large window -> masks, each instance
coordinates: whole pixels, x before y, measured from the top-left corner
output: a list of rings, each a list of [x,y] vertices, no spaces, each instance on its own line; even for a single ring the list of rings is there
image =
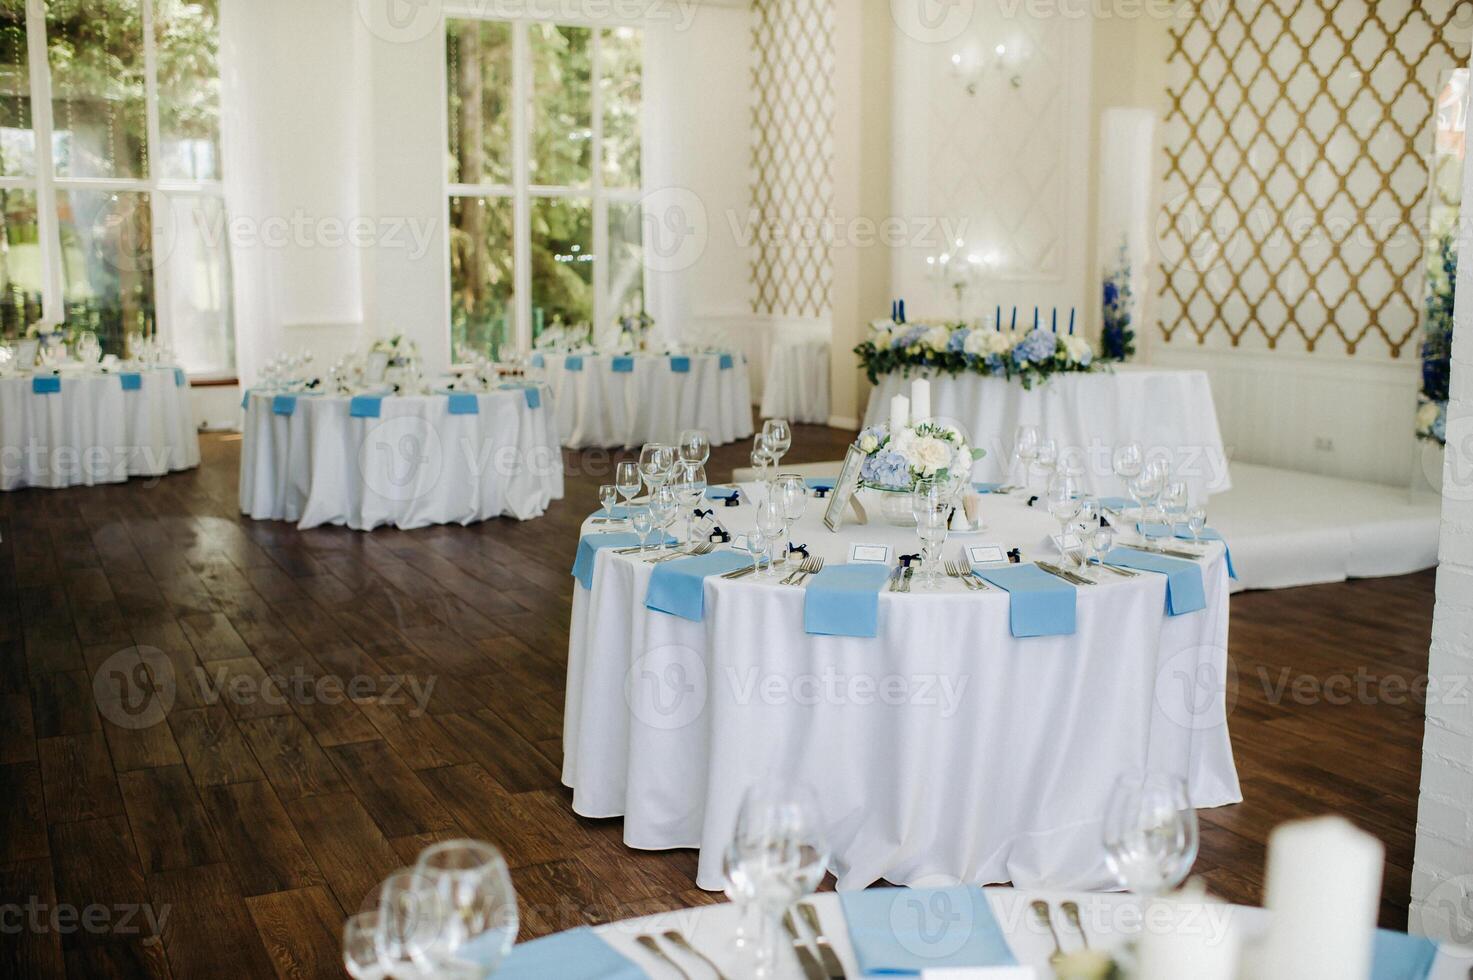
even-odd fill
[[[193,376],[229,376],[234,365],[228,248],[220,162],[219,0],[0,0],[0,336],[14,336],[39,319],[97,332],[105,351],[121,354],[128,333],[160,334]]]
[[[447,22],[448,174],[452,340],[454,349],[496,353],[505,347],[524,347],[554,325],[587,325],[596,332],[611,330],[618,317],[643,310],[644,292],[640,204],[642,36],[638,30],[490,20],[452,20]]]

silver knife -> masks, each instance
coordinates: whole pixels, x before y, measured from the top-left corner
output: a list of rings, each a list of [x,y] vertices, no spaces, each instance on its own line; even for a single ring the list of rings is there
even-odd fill
[[[791,938],[793,948],[807,980],[827,980],[828,975],[812,952],[804,942],[796,926],[791,909],[785,912],[782,920],[784,927]]]
[[[814,906],[807,902],[799,903],[799,911],[813,933],[824,968],[830,980],[846,980],[845,970],[824,933],[817,911]]]
[[[1042,561],[1037,561],[1036,565],[1046,572],[1070,584],[1079,585],[1083,584],[1084,580],[1080,579],[1068,572],[1050,563]]]

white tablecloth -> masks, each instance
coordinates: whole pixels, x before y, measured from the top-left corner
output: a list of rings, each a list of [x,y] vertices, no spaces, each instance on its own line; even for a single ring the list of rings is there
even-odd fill
[[[888,420],[891,396],[909,393],[912,379],[925,376],[931,379],[932,414],[953,420],[965,428],[974,445],[988,452],[973,471],[977,480],[1004,481],[1010,464],[1018,425],[1033,424],[1056,441],[1061,453],[1068,451],[1082,468],[1087,493],[1125,496],[1120,480],[1112,474],[1111,457],[1114,447],[1133,440],[1140,442],[1149,454],[1169,454],[1175,475],[1188,483],[1194,493],[1219,493],[1232,486],[1208,377],[1203,371],[1119,367],[1089,374],[1064,374],[1026,391],[1018,381],[969,375],[885,375],[873,393],[866,412],[866,426]]]
[[[674,372],[669,355],[633,354],[633,371],[614,372],[612,354],[574,354],[583,361],[581,370],[571,371],[566,368],[567,354],[539,353],[557,406],[557,423],[562,445],[572,448],[603,447],[635,447],[651,441],[674,443],[683,429],[704,429],[713,445],[722,445],[753,435],[752,402],[747,364],[742,354],[730,354],[730,368],[720,368],[721,355],[715,353],[679,355],[690,359],[689,372]]]
[[[792,342],[775,342],[769,355],[760,414],[765,418],[784,418],[792,422],[828,425],[830,395],[830,344],[822,339]]]
[[[1142,900],[1133,895],[989,888],[984,891],[993,917],[1019,964],[1035,968],[1039,979],[1053,975],[1047,963],[1055,945],[1047,927],[1036,920],[1029,906],[1037,899],[1050,903],[1053,923],[1065,951],[1081,949],[1079,935],[1059,909],[1062,901],[1074,901],[1079,907],[1081,924],[1093,948],[1109,951],[1141,938],[1147,921]],[[640,947],[635,938],[674,929],[682,932],[690,943],[733,977],[739,974],[729,946],[739,918],[736,906],[725,904],[674,911],[597,926],[596,933],[654,980],[679,980],[681,974]],[[1237,905],[1206,905],[1190,924],[1213,942],[1229,927],[1250,943],[1260,938],[1271,924],[1271,914],[1264,909]],[[838,895],[827,893],[811,896],[827,937],[850,977],[860,977]],[[938,955],[949,954],[959,947],[971,930],[975,916],[965,909],[955,909],[955,916],[942,908],[931,909],[925,921],[937,927],[923,934]],[[1473,951],[1449,946],[1440,949],[1427,980],[1466,980],[1473,965]],[[915,897],[896,890],[897,922],[908,925],[918,922],[918,911],[908,905]],[[707,978],[701,963],[662,942],[662,947],[693,977]],[[804,980],[797,959],[786,954],[777,975],[785,980]],[[914,950],[923,958],[925,947]]]
[[[1011,636],[1006,592],[969,593],[948,581],[943,592],[880,593],[876,639],[811,636],[803,631],[804,591],[766,581],[705,579],[703,623],[645,610],[644,597],[653,566],[603,549],[597,556],[591,591],[575,584],[566,695],[563,781],[574,790],[573,809],[588,817],[624,816],[624,841],[640,849],[700,847],[698,885],[721,888],[721,856],[744,788],[771,770],[797,775],[819,790],[833,834],[834,866],[841,888],[861,888],[881,878],[904,885],[940,875],[967,882],[1093,888],[1111,880],[1102,864],[1099,823],[1114,777],[1133,766],[1169,770],[1187,778],[1195,805],[1208,808],[1241,800],[1224,714],[1229,582],[1220,545],[1203,562],[1207,607],[1193,614],[1165,616],[1165,577],[1112,578],[1077,592],[1077,635],[1020,639]],[[961,543],[1001,543],[1035,557],[1050,557],[1045,539],[1058,525],[1017,498],[993,497],[986,504],[989,532],[951,537],[946,556],[958,555]],[[915,531],[873,524],[830,534],[820,524],[824,502],[814,500],[793,535],[831,563],[845,561],[852,542],[891,544],[897,553],[916,551]],[[751,528],[754,509],[747,505],[715,511],[734,534]]]
[[[478,394],[478,414],[451,414],[445,394],[382,398],[380,418],[351,418],[349,397],[300,396],[291,415],[275,414],[271,393],[250,393],[245,414],[240,479],[240,508],[251,518],[295,521],[302,529],[330,523],[365,530],[387,524],[406,530],[441,523],[465,524],[502,515],[525,519],[541,515],[550,502],[563,494],[562,460],[553,423],[550,394],[542,387],[540,408],[529,408],[523,389],[510,389]]]
[[[55,488],[121,482],[132,476],[155,476],[199,466],[200,452],[188,385],[172,367],[121,372],[139,375],[139,388],[125,391],[121,374],[61,376],[59,392],[39,394],[34,392],[32,377],[0,377],[0,491],[31,487]]]

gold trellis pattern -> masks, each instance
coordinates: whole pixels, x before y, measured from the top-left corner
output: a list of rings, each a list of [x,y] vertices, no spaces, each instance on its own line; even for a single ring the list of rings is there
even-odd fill
[[[827,242],[817,232],[833,211],[833,138],[836,0],[755,0],[752,10],[753,90],[752,202],[757,225],[751,269],[754,313],[772,315],[823,316],[831,309],[832,262]]]
[[[1157,324],[1165,342],[1193,336],[1200,345],[1220,330],[1235,348],[1251,338],[1275,350],[1287,334],[1312,352],[1326,335],[1339,338],[1350,355],[1378,337],[1391,357],[1398,357],[1418,333],[1432,119],[1442,71],[1467,61],[1473,1],[1459,0],[1236,0],[1230,3],[1203,3],[1181,27],[1173,29],[1165,140],[1164,203],[1157,224],[1162,280]]]

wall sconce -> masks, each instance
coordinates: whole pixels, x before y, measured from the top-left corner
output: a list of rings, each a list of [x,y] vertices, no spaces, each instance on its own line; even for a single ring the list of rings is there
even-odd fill
[[[1009,62],[1018,61],[1016,52],[1011,52],[1005,43],[997,43],[989,59],[969,51],[956,51],[950,57],[951,70],[969,96],[976,96],[983,73],[989,68],[1007,77],[1008,84],[1014,89],[1021,88],[1021,76]]]

